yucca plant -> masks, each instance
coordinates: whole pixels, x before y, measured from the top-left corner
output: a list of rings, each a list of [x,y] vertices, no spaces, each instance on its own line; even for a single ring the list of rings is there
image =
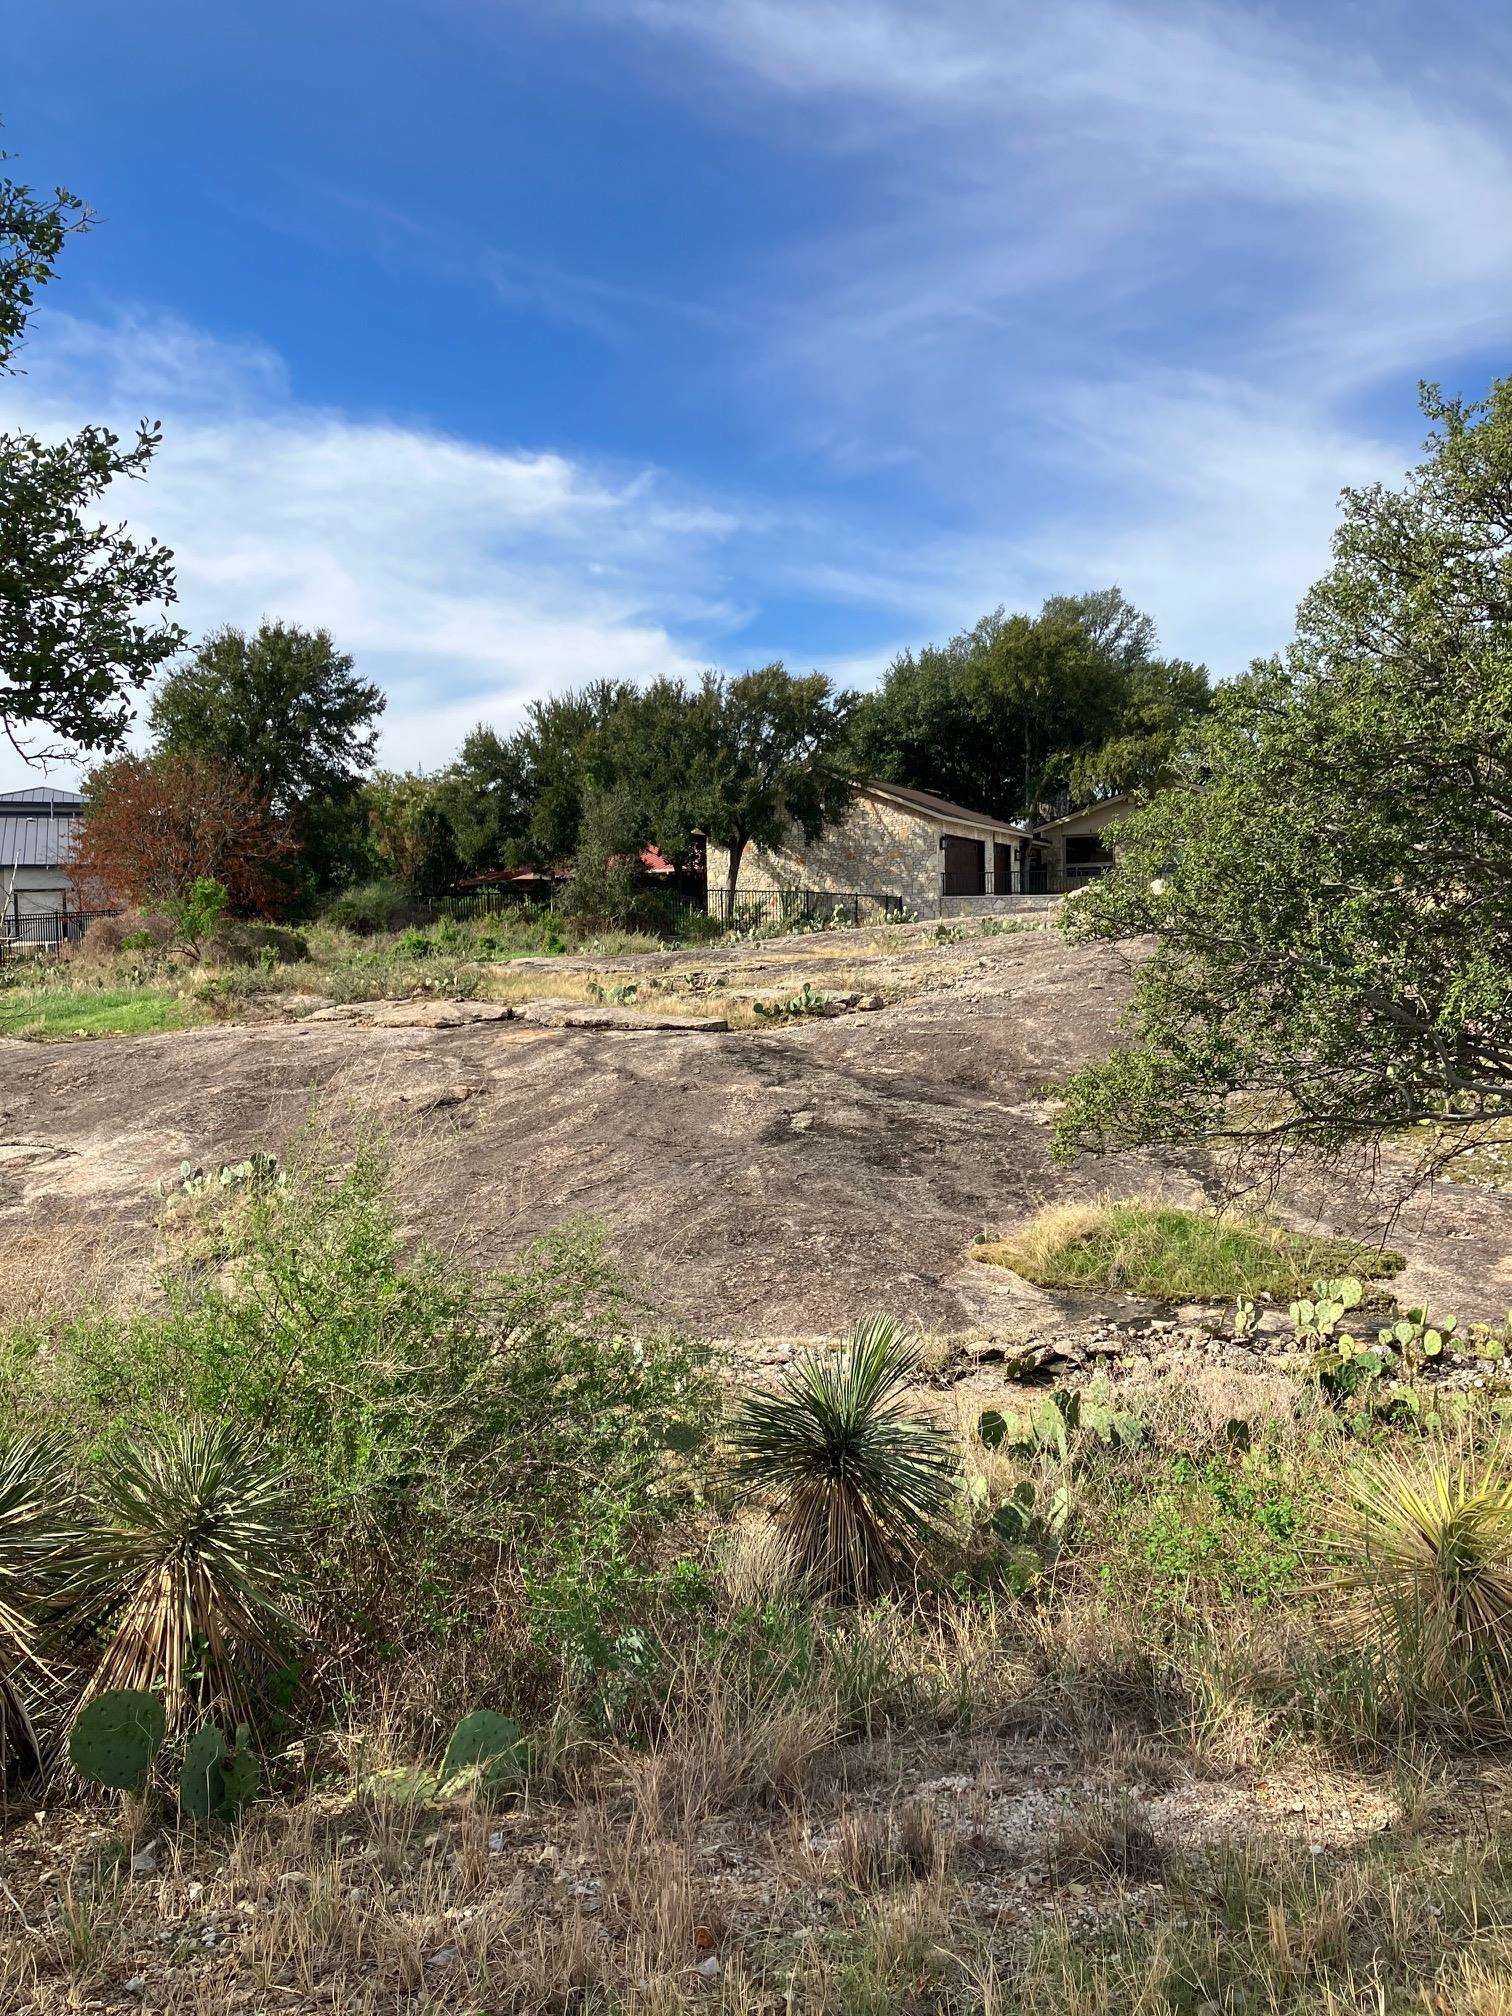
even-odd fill
[[[1380,1456],[1363,1460],[1351,1471],[1348,1494],[1328,1546],[1334,1590],[1343,1598],[1341,1622],[1406,1714],[1472,1731],[1505,1731],[1512,1706],[1512,1474],[1503,1448],[1474,1465],[1463,1460]]]
[[[753,1393],[741,1405],[733,1435],[735,1475],[747,1494],[765,1499],[793,1544],[796,1557],[817,1584],[838,1597],[864,1596],[890,1585],[914,1567],[951,1492],[954,1472],[945,1437],[928,1421],[903,1411],[899,1398],[918,1370],[918,1346],[888,1317],[876,1317],[859,1325],[840,1354],[808,1353],[797,1360],[775,1393]]]
[[[84,1700],[115,1690],[141,1690],[161,1696],[170,1730],[194,1712],[224,1711],[231,1720],[251,1720],[248,1669],[275,1656],[294,1559],[286,1480],[270,1468],[249,1436],[233,1426],[194,1424],[126,1443],[102,1483],[78,1581],[90,1613],[111,1633]]]
[[[39,1435],[15,1435],[0,1439],[0,1773],[18,1759],[23,1764],[40,1760],[40,1753],[23,1678],[27,1671],[43,1682],[47,1676],[38,1648],[37,1612],[62,1583],[78,1535],[69,1513],[74,1493],[64,1453],[57,1444]]]

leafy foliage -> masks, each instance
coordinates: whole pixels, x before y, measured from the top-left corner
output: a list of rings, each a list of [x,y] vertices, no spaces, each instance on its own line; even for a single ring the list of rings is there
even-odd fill
[[[737,1477],[748,1492],[771,1498],[807,1572],[832,1593],[853,1598],[886,1587],[914,1565],[948,1499],[953,1473],[945,1440],[932,1424],[903,1412],[899,1396],[918,1372],[918,1349],[890,1318],[876,1317],[858,1326],[840,1354],[810,1353],[799,1359],[775,1394],[753,1393],[745,1399],[732,1436]]]
[[[825,675],[795,676],[776,662],[731,678],[709,673],[691,704],[691,764],[680,801],[689,824],[699,825],[710,841],[728,850],[728,888],[733,902],[742,855],[748,846],[778,846],[797,830],[810,842],[847,808],[857,772],[849,739],[855,696],[836,692]]]
[[[384,1685],[396,1662],[449,1659],[450,1689],[503,1694],[528,1706],[619,1689],[614,1644],[632,1613],[649,1636],[648,1673],[656,1668],[655,1621],[664,1603],[680,1601],[663,1540],[696,1499],[701,1451],[718,1397],[702,1350],[648,1325],[589,1231],[579,1227],[539,1244],[507,1275],[481,1275],[400,1243],[377,1160],[364,1153],[344,1176],[307,1161],[232,1188],[235,1268],[219,1283],[192,1272],[172,1282],[167,1310],[128,1323],[94,1316],[63,1327],[40,1363],[27,1353],[0,1357],[0,1398],[67,1435],[96,1487],[108,1528],[127,1523],[141,1541],[92,1543],[110,1624],[147,1579],[170,1517],[112,1513],[115,1478],[132,1474],[132,1448],[157,1448],[189,1422],[218,1422],[259,1454],[254,1469],[288,1479],[272,1504],[269,1547],[249,1536],[244,1556],[275,1608],[234,1590],[254,1631],[218,1626],[237,1674],[267,1665],[280,1612],[296,1609],[314,1680],[351,1696]],[[183,1691],[211,1708],[214,1634],[198,1629]],[[236,1530],[225,1523],[199,1528],[196,1549]],[[180,1643],[182,1636],[149,1624],[149,1644]],[[138,1672],[126,1648],[115,1659]]]
[[[457,879],[461,864],[450,812],[452,792],[447,780],[417,772],[399,773],[381,770],[363,784],[360,797],[366,817],[369,842],[377,869],[412,898],[433,899],[443,894]]]
[[[328,632],[265,620],[251,636],[230,626],[212,633],[164,680],[154,696],[148,719],[161,748],[172,755],[206,758],[246,771],[276,815],[289,820],[312,802],[345,796],[372,762],[384,697],[377,686],[356,676],[352,656],[337,650]]]
[[[130,697],[181,647],[183,631],[150,613],[176,600],[173,555],[155,540],[136,541],[95,515],[111,484],[144,476],[162,437],[156,424],[143,420],[128,447],[110,430],[96,424],[58,442],[13,432],[0,436],[0,729],[18,748],[29,728],[41,724],[67,744],[94,750],[118,745],[130,717]],[[37,289],[51,279],[67,237],[88,227],[89,215],[78,198],[61,188],[48,197],[7,178],[0,179],[0,374],[8,370],[26,332]]]
[[[1115,868],[1066,908],[1072,935],[1120,940],[1153,933],[1158,950],[1136,976],[1132,1040],[1072,1079],[1057,1136],[1060,1154],[1225,1138],[1269,1162],[1295,1148],[1328,1153],[1422,1126],[1428,1164],[1473,1147],[1512,1102],[1512,562],[1505,531],[1512,512],[1512,380],[1499,381],[1479,404],[1422,395],[1433,429],[1425,459],[1401,490],[1347,491],[1331,569],[1302,604],[1293,646],[1220,690],[1174,786],[1120,824]]]
[[[73,878],[97,902],[159,907],[192,902],[197,883],[214,882],[226,892],[226,906],[238,914],[268,914],[286,894],[286,871],[293,854],[293,841],[248,774],[216,757],[162,754],[117,756],[98,767],[86,781],[84,814],[77,824],[71,864]]]
[[[867,774],[936,792],[1004,818],[1029,815],[1044,804],[1073,797],[1080,801],[1153,784],[1167,772],[1186,726],[1208,705],[1206,669],[1157,657],[1154,625],[1114,588],[1083,596],[1050,598],[1036,618],[996,611],[946,644],[904,653],[890,667],[879,691],[864,702],[856,723],[859,758]]]
[[[164,913],[172,924],[178,941],[196,957],[212,937],[226,909],[229,893],[224,884],[212,877],[197,877],[183,894],[166,898],[163,905]]]

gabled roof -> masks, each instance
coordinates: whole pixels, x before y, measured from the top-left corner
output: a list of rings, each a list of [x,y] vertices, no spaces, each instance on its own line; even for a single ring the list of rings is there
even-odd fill
[[[81,794],[51,786],[26,786],[0,792],[0,872],[22,867],[64,867],[76,820],[85,802]]]
[[[961,806],[932,793],[879,780],[872,780],[859,787],[863,795],[883,797],[940,822],[992,827],[1022,837],[1029,831],[1025,826],[990,814]]]
[[[1114,794],[1103,799],[1095,800],[1070,812],[1039,824],[1033,830],[1036,836],[1076,822],[1091,814],[1122,807],[1132,802],[1132,794]]]
[[[0,810],[9,812],[13,807],[22,806],[44,813],[50,808],[74,810],[83,807],[84,799],[81,794],[65,789],[43,785],[8,789],[0,788]]]

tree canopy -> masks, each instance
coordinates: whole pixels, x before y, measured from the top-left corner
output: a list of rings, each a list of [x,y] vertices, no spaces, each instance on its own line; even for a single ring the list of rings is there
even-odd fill
[[[944,645],[901,654],[857,716],[857,754],[867,774],[940,793],[1003,818],[1019,818],[1044,808],[1149,786],[1165,775],[1188,724],[1208,703],[1206,669],[1159,656],[1154,623],[1113,588],[1087,595],[1051,597],[1035,617],[997,610]]]
[[[208,755],[236,765],[251,775],[278,815],[291,818],[310,805],[346,797],[373,761],[377,739],[376,723],[387,702],[379,687],[356,676],[353,657],[337,650],[328,631],[265,620],[251,636],[230,626],[209,634],[184,663],[171,671],[153,698],[149,723],[162,748],[170,753]]]
[[[778,662],[732,677],[708,673],[694,700],[689,741],[690,766],[679,803],[712,841],[728,849],[728,887],[734,892],[743,851],[750,845],[776,846],[796,827],[810,841],[843,812],[853,794],[856,776],[851,730],[857,701],[853,694],[836,692],[824,674],[794,675]]]
[[[120,755],[96,767],[86,782],[84,811],[73,842],[70,871],[90,902],[156,905],[184,901],[198,880],[212,879],[224,887],[233,912],[265,915],[281,907],[289,886],[286,868],[293,850],[289,834],[247,772],[213,756],[158,753]]]
[[[1421,1127],[1429,1163],[1470,1146],[1512,1111],[1512,378],[1473,405],[1423,389],[1431,431],[1426,459],[1401,487],[1345,491],[1331,568],[1300,606],[1294,643],[1220,692],[1176,783],[1120,825],[1115,869],[1068,907],[1067,928],[1077,937],[1122,940],[1153,933],[1156,954],[1137,969],[1131,1041],[1072,1079],[1059,1130],[1060,1152],[1225,1138],[1275,1156],[1292,1147],[1329,1152]]]
[[[847,803],[855,770],[850,730],[855,697],[836,693],[823,674],[798,676],[776,663],[732,677],[710,671],[696,687],[664,678],[643,689],[612,680],[532,703],[521,729],[508,739],[483,726],[471,733],[449,775],[450,808],[461,856],[472,867],[577,861],[581,880],[585,855],[608,833],[617,855],[655,844],[670,861],[688,862],[698,833],[732,849],[735,867],[746,845],[774,843],[794,824],[810,838]]]
[[[0,433],[0,728],[18,751],[31,757],[59,753],[57,743],[26,741],[38,729],[84,750],[118,745],[131,715],[131,696],[182,646],[183,632],[160,613],[176,596],[172,553],[155,540],[133,540],[123,526],[102,524],[94,515],[112,482],[143,477],[162,436],[156,424],[143,420],[129,446],[107,428],[93,425],[55,442],[24,433]],[[68,236],[88,227],[89,215],[79,198],[62,189],[41,196],[25,185],[0,177],[0,375],[12,371],[38,289],[51,279]]]

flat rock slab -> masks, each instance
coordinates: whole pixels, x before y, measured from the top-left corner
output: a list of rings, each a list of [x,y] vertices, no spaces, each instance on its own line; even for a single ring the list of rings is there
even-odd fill
[[[133,1295],[152,1293],[158,1186],[186,1161],[210,1169],[262,1150],[285,1156],[316,1113],[335,1150],[376,1132],[389,1155],[403,1231],[484,1265],[506,1263],[528,1239],[576,1217],[595,1217],[661,1309],[702,1334],[744,1339],[843,1334],[861,1317],[881,1311],[939,1334],[995,1339],[1007,1349],[1062,1336],[1089,1314],[971,1257],[974,1234],[1006,1234],[1044,1204],[1123,1194],[1198,1206],[1220,1192],[1204,1156],[1131,1155],[1055,1169],[1046,1121],[1063,1075],[1114,1040],[1130,977],[1120,955],[1034,931],[940,946],[927,936],[847,949],[839,932],[784,945],[782,988],[860,991],[868,958],[886,955],[889,1011],[721,1031],[720,1022],[547,996],[524,1005],[426,999],[353,1005],[294,1023],[221,1024],[145,1037],[55,1043],[0,1040],[0,1295],[30,1296],[52,1268]],[[1512,1195],[1442,1183],[1390,1221],[1351,1171],[1324,1187],[1289,1178],[1276,1208],[1288,1222],[1366,1238],[1386,1232],[1410,1263],[1393,1288],[1405,1305],[1497,1318],[1512,1304]],[[615,964],[620,982],[664,966],[661,956]],[[704,951],[685,957],[684,979],[709,963]],[[1140,1314],[1111,1296],[1109,1314]],[[733,985],[756,977],[730,963]]]
[[[523,1021],[550,1027],[589,1030],[656,1030],[698,1034],[727,1033],[728,1025],[726,1018],[661,1013],[611,1004],[586,1004],[576,1000],[547,998],[520,1004],[517,1011]]]
[[[507,1004],[422,998],[402,1001],[372,1001],[341,1004],[321,1009],[305,1018],[309,1023],[345,1023],[374,1028],[411,1028],[444,1029],[516,1019],[517,1009]]]

